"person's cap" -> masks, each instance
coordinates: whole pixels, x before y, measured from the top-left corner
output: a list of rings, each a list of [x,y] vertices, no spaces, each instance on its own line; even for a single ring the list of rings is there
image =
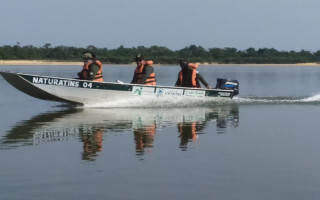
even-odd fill
[[[81,57],[84,59],[92,59],[93,57],[92,53],[86,52],[87,53],[83,53]]]
[[[141,54],[138,54],[135,58],[136,63],[137,62],[143,60],[143,56],[142,58]]]

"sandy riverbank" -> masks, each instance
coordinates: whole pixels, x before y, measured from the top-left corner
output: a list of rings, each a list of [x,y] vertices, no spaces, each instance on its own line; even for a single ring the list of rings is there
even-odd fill
[[[320,68],[320,63],[303,63],[287,64],[235,64],[237,63],[233,64],[229,64],[213,63],[197,63],[195,64],[201,65],[222,66],[252,66],[319,66]]]
[[[59,61],[55,61],[37,60],[0,60],[0,65],[83,65],[83,62],[71,62]]]
[[[58,61],[38,60],[0,60],[0,65],[83,65],[83,62],[74,62]],[[199,65],[221,66],[319,66],[320,68],[320,63],[307,63],[287,64],[229,64],[209,63],[196,63]],[[135,63],[130,64],[133,65],[135,65]],[[159,64],[154,64],[157,65]]]

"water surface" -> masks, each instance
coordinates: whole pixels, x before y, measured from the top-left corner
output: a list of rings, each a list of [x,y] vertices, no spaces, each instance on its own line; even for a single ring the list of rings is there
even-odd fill
[[[28,96],[18,91],[0,77],[0,108],[1,112],[0,141],[0,199],[80,199],[200,199],[209,199],[262,200],[279,199],[298,200],[302,199],[315,200],[320,199],[320,177],[319,144],[320,138],[318,128],[320,112],[320,69],[316,67],[232,66],[200,66],[199,71],[213,87],[217,78],[227,78],[240,80],[240,95],[231,101],[223,102],[208,102],[202,105],[191,104],[186,107],[167,105],[157,106],[132,107],[124,102],[105,107],[70,107],[64,104],[39,100]],[[82,66],[0,66],[0,70],[61,77],[74,77]],[[121,80],[130,83],[133,74],[134,66],[104,66],[104,78],[109,81]],[[171,85],[175,83],[179,69],[177,66],[155,67],[158,85]]]

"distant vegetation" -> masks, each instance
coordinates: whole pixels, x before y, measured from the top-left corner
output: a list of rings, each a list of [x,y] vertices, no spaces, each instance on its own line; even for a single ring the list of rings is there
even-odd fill
[[[152,59],[155,63],[166,64],[176,64],[180,58],[186,58],[192,62],[208,63],[243,64],[292,64],[297,63],[320,62],[320,51],[313,52],[302,50],[298,52],[294,51],[279,51],[273,48],[261,48],[257,49],[253,48],[249,48],[245,50],[239,50],[235,48],[212,48],[206,49],[201,46],[192,45],[179,50],[171,50],[165,47],[157,46],[146,47],[142,46],[130,48],[126,48],[121,46],[116,49],[98,48],[91,45],[86,48],[82,48],[63,46],[52,47],[50,43],[46,43],[43,47],[35,47],[31,45],[26,46],[22,46],[18,43],[13,46],[6,45],[0,47],[0,60],[43,60],[66,61],[81,61],[80,55],[85,51],[93,51],[103,63],[122,64],[126,64],[134,62],[134,57],[139,53],[143,55],[146,59]]]

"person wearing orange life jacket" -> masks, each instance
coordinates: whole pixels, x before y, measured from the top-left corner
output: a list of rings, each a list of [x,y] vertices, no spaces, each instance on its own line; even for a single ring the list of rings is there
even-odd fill
[[[138,54],[135,59],[137,66],[134,72],[134,74],[133,78],[131,82],[133,84],[139,84],[152,85],[156,85],[156,78],[154,70],[152,66],[153,62],[154,61],[148,60],[144,60],[142,56],[139,54]]]
[[[200,82],[205,85],[206,88],[210,89],[212,88],[206,81],[197,71],[198,65],[190,63],[188,63],[185,59],[181,59],[180,62],[181,71],[179,72],[177,81],[176,82],[175,86],[182,87],[192,87],[201,88],[200,83]]]
[[[93,53],[89,52],[84,52],[82,56],[84,63],[82,71],[78,73],[79,78],[85,80],[90,80],[98,82],[103,82],[102,69],[102,64],[96,57]]]

